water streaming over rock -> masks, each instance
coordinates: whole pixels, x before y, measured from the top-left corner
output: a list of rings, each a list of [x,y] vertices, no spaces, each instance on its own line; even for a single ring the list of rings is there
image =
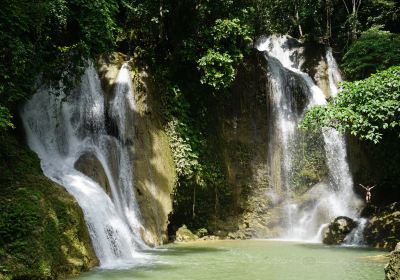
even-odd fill
[[[321,236],[325,224],[331,221],[334,217],[342,215],[357,218],[357,206],[359,202],[353,191],[353,183],[346,158],[346,147],[344,139],[336,130],[329,128],[322,129],[322,136],[327,166],[329,171],[328,180],[319,183],[311,188],[299,200],[294,192],[291,177],[294,171],[293,166],[293,160],[297,144],[305,139],[301,137],[298,126],[303,117],[305,109],[315,105],[322,105],[326,103],[326,98],[323,92],[315,83],[309,75],[301,70],[304,62],[304,49],[301,43],[288,36],[272,36],[267,38],[261,38],[256,46],[259,51],[263,51],[268,62],[271,99],[271,121],[273,129],[269,144],[270,158],[269,162],[270,170],[270,182],[273,188],[283,196],[282,215],[284,215],[283,232],[280,237],[286,239],[321,241]],[[329,90],[331,95],[336,95],[337,91],[336,83],[341,79],[337,66],[330,49],[328,49],[326,59],[328,68]]]
[[[49,178],[65,187],[68,192],[73,195],[82,208],[96,254],[102,267],[113,267],[122,265],[133,264],[144,259],[139,250],[147,248],[141,237],[147,233],[142,224],[140,213],[135,197],[132,167],[126,145],[124,145],[129,124],[127,120],[128,116],[133,116],[134,102],[131,81],[128,66],[124,65],[120,72],[110,105],[106,104],[96,69],[90,64],[83,76],[79,87],[67,94],[62,90],[55,92],[47,88],[40,89],[27,103],[21,112],[30,148],[36,152],[40,158],[43,171]],[[110,190],[108,195],[95,177],[90,177],[77,170],[77,161],[90,154],[101,165],[105,178],[103,178]],[[107,116],[114,125],[118,133],[118,137],[107,134],[106,123]]]
[[[356,246],[360,246],[365,245],[364,242],[364,232],[366,227],[368,223],[368,219],[364,218],[360,218],[359,220],[358,218],[358,223],[357,227],[352,230],[346,237],[344,241],[344,244],[347,245]]]

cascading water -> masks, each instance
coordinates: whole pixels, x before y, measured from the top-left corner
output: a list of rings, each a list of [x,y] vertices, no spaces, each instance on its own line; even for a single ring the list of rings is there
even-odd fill
[[[322,105],[327,102],[322,91],[314,82],[309,75],[301,71],[303,60],[303,50],[299,42],[287,36],[272,36],[267,38],[261,38],[256,46],[259,51],[263,51],[268,62],[269,76],[271,95],[271,113],[273,132],[269,145],[269,149],[271,156],[269,164],[271,172],[270,182],[273,187],[284,194],[283,213],[286,222],[282,225],[284,233],[280,237],[286,239],[320,241],[323,229],[334,217],[343,215],[357,219],[357,213],[356,209],[359,202],[353,191],[353,182],[346,159],[346,148],[344,139],[336,130],[325,127],[322,131],[326,161],[329,171],[329,182],[321,182],[310,189],[307,193],[307,203],[300,204],[294,200],[293,186],[290,179],[293,172],[293,160],[296,143],[303,141],[297,127],[303,117],[304,109],[316,105]],[[340,79],[340,75],[330,50],[328,50],[327,57],[330,94],[335,96],[337,92],[336,84]]]
[[[126,118],[129,114],[128,109],[134,110],[132,86],[127,65],[123,66],[117,79],[117,83],[108,113],[110,119],[114,122],[119,133],[119,137],[110,136],[106,130],[106,107],[97,72],[91,63],[82,77],[80,86],[67,95],[62,89],[57,94],[51,93],[49,89],[41,89],[27,103],[22,110],[22,116],[30,148],[38,154],[45,175],[54,181],[65,187],[68,192],[74,196],[83,211],[95,251],[102,267],[113,267],[122,265],[133,264],[144,259],[143,255],[138,252],[142,249],[148,248],[140,237],[147,232],[142,225],[140,213],[135,197],[131,164],[127,148],[123,142],[127,125]],[[80,158],[86,154],[94,155],[103,169],[111,190],[111,197],[104,191],[101,185],[78,170],[75,165]]]
[[[368,223],[368,220],[364,218],[360,218],[358,221],[358,226],[351,231],[346,237],[344,240],[344,244],[346,245],[355,246],[360,246],[365,245],[364,242],[364,231]]]

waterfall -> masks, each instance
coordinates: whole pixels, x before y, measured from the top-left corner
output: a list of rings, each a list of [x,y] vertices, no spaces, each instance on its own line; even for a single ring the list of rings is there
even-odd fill
[[[364,242],[364,231],[368,223],[368,220],[364,218],[360,218],[358,221],[358,223],[357,227],[352,230],[346,237],[344,241],[345,246],[346,245],[355,246],[360,246],[365,245]]]
[[[29,100],[22,110],[21,114],[30,148],[38,154],[45,175],[62,186],[76,199],[83,211],[94,249],[102,267],[106,268],[124,265],[131,265],[144,259],[140,251],[147,248],[141,237],[146,234],[135,197],[132,166],[127,148],[124,142],[128,124],[125,117],[133,114],[134,104],[132,86],[128,66],[124,65],[120,71],[109,109],[108,114],[111,122],[115,123],[116,129],[120,132],[118,137],[109,135],[106,129],[107,107],[96,70],[91,62],[81,79],[80,85],[72,91],[67,93],[62,87],[56,93],[54,89],[42,88]],[[99,163],[104,173],[111,193],[106,193],[102,186],[94,179],[80,172],[76,167],[77,161],[86,155],[92,155]]]
[[[293,172],[293,161],[296,144],[305,140],[301,137],[298,126],[303,117],[305,109],[315,105],[321,105],[326,104],[326,99],[322,90],[317,86],[309,75],[301,70],[304,61],[303,48],[300,42],[288,36],[273,36],[266,38],[261,38],[256,45],[257,49],[263,52],[268,63],[270,89],[271,95],[271,124],[273,131],[269,143],[270,158],[269,162],[270,170],[270,185],[283,196],[282,214],[284,217],[282,238],[300,240],[321,241],[322,232],[325,224],[330,222],[333,218],[342,215],[357,219],[357,213],[356,209],[359,202],[353,191],[353,183],[346,157],[346,147],[344,139],[336,130],[329,128],[322,128],[322,138],[329,175],[328,180],[319,183],[309,189],[302,199],[295,199],[294,188],[290,180]],[[338,91],[336,85],[340,80],[340,74],[330,49],[328,49],[326,59],[328,66],[328,73],[330,94],[335,96]]]

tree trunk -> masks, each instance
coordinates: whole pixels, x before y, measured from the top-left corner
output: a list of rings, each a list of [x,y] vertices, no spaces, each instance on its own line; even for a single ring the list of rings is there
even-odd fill
[[[298,26],[300,37],[303,37],[303,33],[302,28],[300,22],[299,14],[298,9],[296,4],[295,9],[295,16]]]
[[[192,218],[194,221],[195,217],[195,213],[196,197],[196,187],[193,187],[193,197],[192,212]]]
[[[214,212],[215,217],[214,222],[214,227],[216,231],[217,229],[217,220],[219,215],[218,214],[218,190],[216,186],[214,189],[215,193],[215,197]]]

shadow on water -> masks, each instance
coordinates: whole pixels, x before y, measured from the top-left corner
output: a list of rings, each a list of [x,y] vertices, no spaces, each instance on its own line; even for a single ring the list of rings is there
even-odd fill
[[[341,251],[364,252],[382,252],[382,249],[373,248],[365,246],[351,246],[331,245],[320,244],[310,243],[305,243],[301,244],[296,244],[296,246],[301,247],[306,249],[319,250]]]
[[[151,278],[151,275],[149,272],[160,271],[172,271],[178,269],[178,267],[174,265],[167,263],[155,263],[141,266],[136,266],[132,268],[126,269],[116,269],[108,270],[97,268],[87,273],[82,274],[79,278],[79,280],[87,280],[91,279],[102,280],[112,280],[139,279]]]
[[[211,253],[224,252],[228,251],[228,249],[217,248],[207,247],[202,247],[186,246],[184,247],[179,247],[169,248],[157,250],[147,251],[152,254],[150,255],[161,256],[181,256],[185,255],[194,254]]]
[[[162,271],[169,272],[180,269],[178,265],[173,262],[154,261],[154,262],[142,265],[138,265],[130,268],[114,269],[106,269],[96,268],[89,272],[82,274],[79,278],[79,280],[89,280],[93,279],[100,280],[113,280],[144,279],[152,277],[152,272],[158,272]],[[178,257],[196,254],[219,253],[230,251],[226,249],[208,247],[179,247],[159,249],[143,251],[146,254],[157,257]]]

